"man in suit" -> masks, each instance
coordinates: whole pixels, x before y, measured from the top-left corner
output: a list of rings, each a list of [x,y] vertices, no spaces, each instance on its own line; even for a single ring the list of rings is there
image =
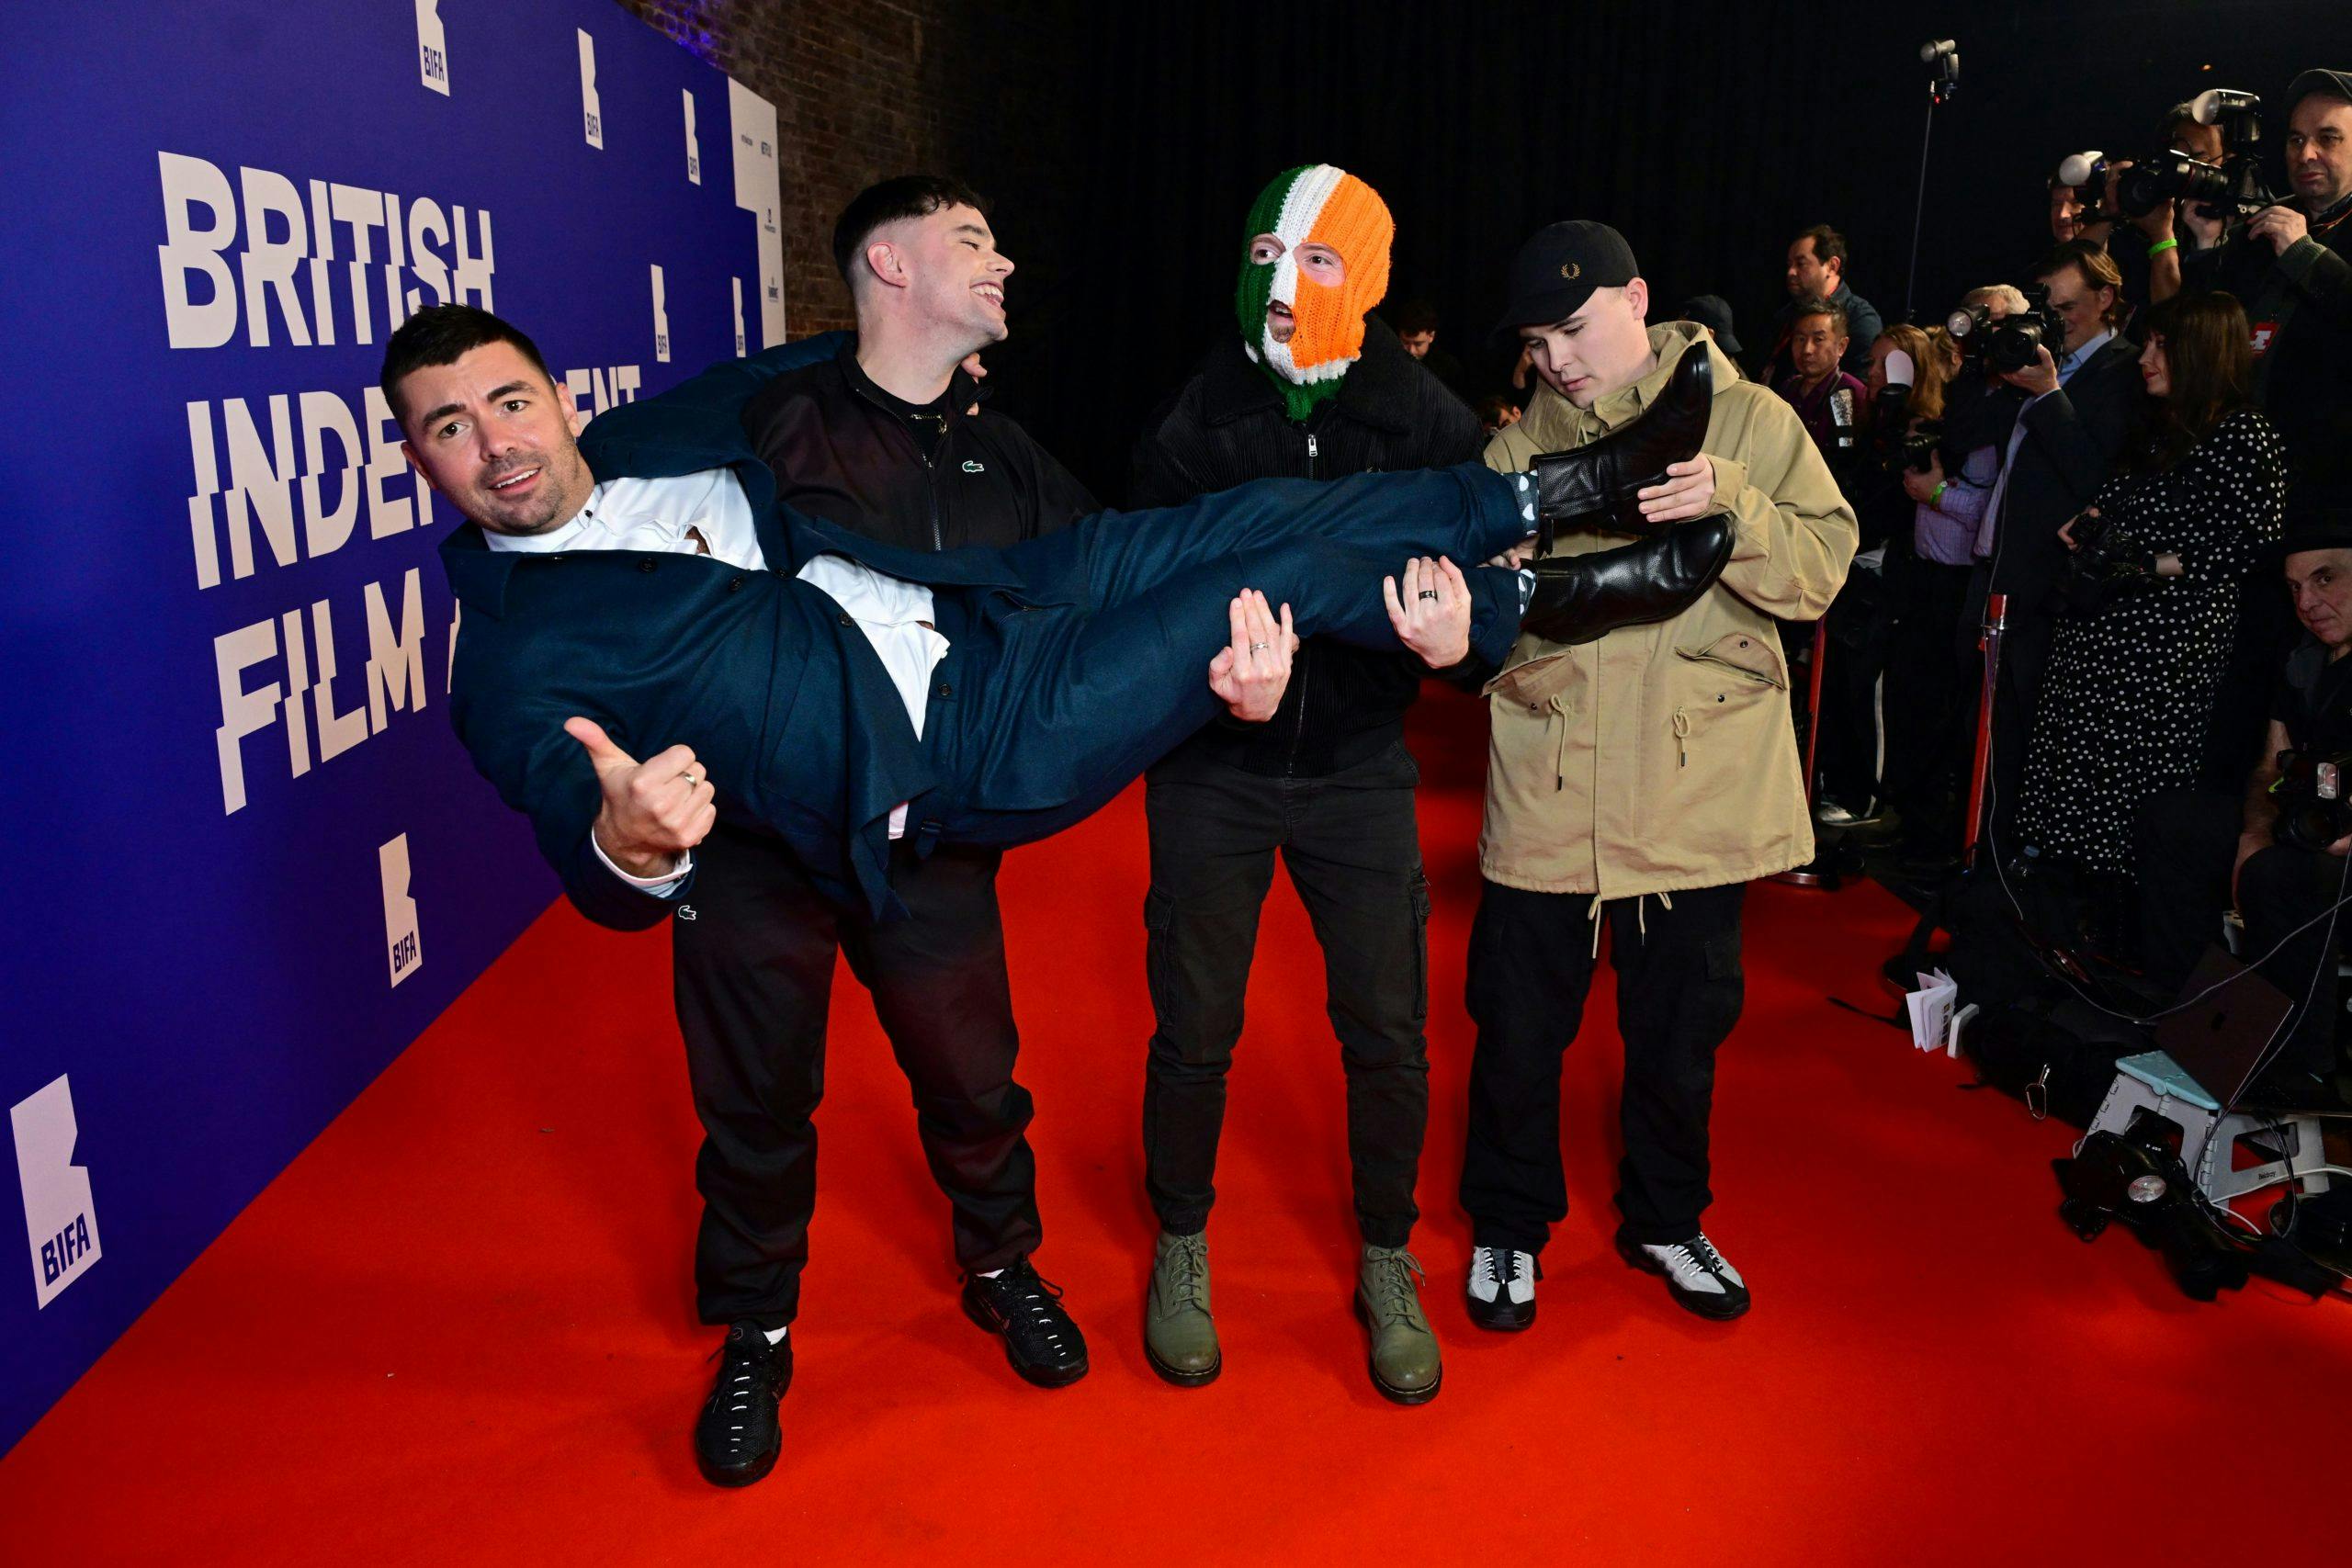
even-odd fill
[[[622,930],[657,924],[692,887],[691,854],[721,817],[771,831],[820,893],[878,920],[908,912],[892,882],[899,848],[1024,843],[1084,818],[1245,688],[1250,670],[1286,654],[1294,626],[1395,647],[1412,614],[1374,587],[1383,569],[1420,555],[1483,559],[1512,546],[1561,506],[1608,501],[1658,466],[1640,441],[1620,440],[1510,479],[1472,468],[1317,484],[1261,483],[1158,513],[1102,514],[1004,549],[902,550],[787,510],[744,433],[741,412],[757,384],[808,355],[784,351],[719,367],[667,395],[608,412],[577,441],[579,421],[527,337],[485,311],[450,305],[419,312],[388,343],[382,383],[413,463],[470,522],[443,546],[444,562],[465,611],[453,667],[451,718],[480,769],[534,824],[540,848],[584,914]],[[1472,647],[1498,659],[1523,623],[1565,641],[1675,611],[1705,591],[1731,547],[1728,527],[1709,518],[1622,550],[1522,570],[1482,567],[1419,592],[1469,598]],[[759,1479],[781,1448],[776,1403],[792,1371],[788,1347],[751,1318],[730,1323],[711,1407],[735,1434],[713,1467],[729,1484]],[[1279,624],[1250,582],[1286,603]]]
[[[2124,308],[2116,264],[2100,247],[2078,240],[2056,247],[2035,272],[2064,330],[2057,350],[2042,344],[2031,364],[2002,376],[2016,414],[1974,550],[1976,565],[1963,632],[1980,626],[1988,593],[2007,594],[2007,628],[2003,639],[1992,749],[1996,826],[2005,824],[2018,797],[2033,715],[2062,599],[2068,553],[2058,531],[2089,502],[2113,468],[2146,397],[2137,365],[2140,348],[2117,331]]]

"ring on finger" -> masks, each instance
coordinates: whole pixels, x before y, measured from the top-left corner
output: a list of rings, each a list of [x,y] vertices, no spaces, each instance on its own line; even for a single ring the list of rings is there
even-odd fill
[[[1438,600],[1441,596],[1437,591],[1430,589],[1422,589],[1418,595],[1420,600]]]
[[[1254,641],[1249,644],[1249,651],[1252,654],[1269,649],[1271,643],[1261,641]]]

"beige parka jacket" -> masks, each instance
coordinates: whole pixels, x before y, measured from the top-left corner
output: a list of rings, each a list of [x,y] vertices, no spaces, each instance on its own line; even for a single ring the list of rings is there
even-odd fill
[[[1841,586],[1858,543],[1857,520],[1793,410],[1775,393],[1740,377],[1702,327],[1677,321],[1647,329],[1659,363],[1652,373],[1582,410],[1543,385],[1521,420],[1495,435],[1484,458],[1497,471],[1526,470],[1538,454],[1576,448],[1634,419],[1661,392],[1682,353],[1707,353],[1714,359],[1712,412],[1702,450],[1713,461],[1716,509],[1736,517],[1736,547],[1717,586],[1673,621],[1620,629],[1589,644],[1566,648],[1522,634],[1500,673],[1488,683],[1490,752],[1480,857],[1483,875],[1508,887],[1615,898],[1750,881],[1809,862],[1815,845],[1792,729],[1789,674],[1774,620],[1817,620]],[[1626,543],[1624,535],[1578,531],[1560,534],[1555,553],[1580,553]]]

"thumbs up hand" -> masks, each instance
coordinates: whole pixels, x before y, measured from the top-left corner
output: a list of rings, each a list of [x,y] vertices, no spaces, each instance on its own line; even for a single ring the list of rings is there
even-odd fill
[[[641,763],[614,743],[600,726],[582,716],[566,721],[564,730],[582,746],[598,777],[604,802],[592,829],[598,845],[614,863],[633,876],[655,877],[674,870],[684,853],[703,840],[716,823],[715,791],[687,746],[673,745]]]

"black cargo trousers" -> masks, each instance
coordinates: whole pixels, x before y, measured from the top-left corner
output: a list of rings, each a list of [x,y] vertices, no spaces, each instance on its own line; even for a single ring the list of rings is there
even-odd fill
[[[1215,1198],[1214,1175],[1227,1096],[1226,1078],[1243,1024],[1244,993],[1278,851],[1308,914],[1325,961],[1328,1014],[1340,1047],[1355,1211],[1366,1245],[1405,1247],[1418,1215],[1413,1194],[1428,1116],[1426,936],[1430,905],[1413,802],[1419,769],[1401,740],[1361,762],[1325,776],[1261,775],[1185,747],[1147,774],[1152,879],[1146,904],[1148,987],[1157,1019],[1146,1068],[1144,1138],[1148,1190],[1163,1229],[1181,1235],[1204,1230]]]

